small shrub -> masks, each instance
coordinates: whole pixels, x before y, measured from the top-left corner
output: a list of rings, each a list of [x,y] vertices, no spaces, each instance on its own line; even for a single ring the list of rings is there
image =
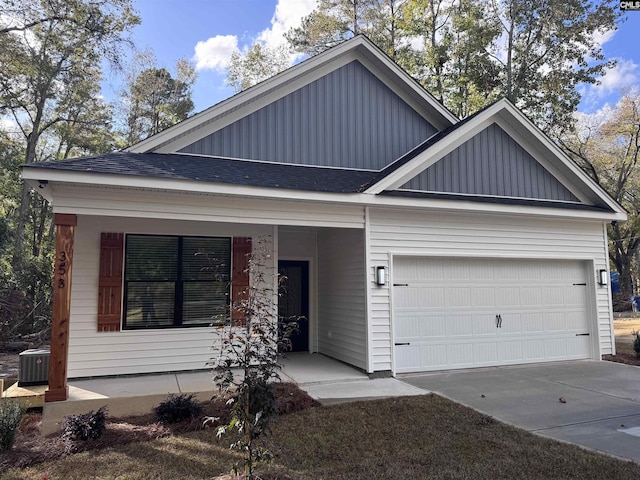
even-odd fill
[[[96,411],[91,411],[85,414],[65,416],[63,423],[63,438],[70,440],[81,440],[85,441],[89,439],[96,439],[100,437],[106,428],[106,419],[107,407],[104,406]]]
[[[25,409],[19,402],[8,399],[2,399],[0,402],[0,451],[7,451],[11,449],[14,443]]]
[[[634,335],[633,347],[637,358],[640,358],[640,331],[635,331],[631,333]]]
[[[159,404],[154,410],[157,417],[160,422],[166,424],[176,423],[185,420],[194,418],[201,414],[202,408],[193,395],[179,394],[169,394],[166,400]]]

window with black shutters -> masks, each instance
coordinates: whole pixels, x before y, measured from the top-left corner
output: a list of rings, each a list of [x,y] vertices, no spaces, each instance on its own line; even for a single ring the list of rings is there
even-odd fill
[[[220,237],[197,237],[138,235],[126,235],[125,260],[124,299],[125,313],[123,323],[125,329],[203,326],[225,323],[229,314],[229,296],[231,265],[231,239]]]

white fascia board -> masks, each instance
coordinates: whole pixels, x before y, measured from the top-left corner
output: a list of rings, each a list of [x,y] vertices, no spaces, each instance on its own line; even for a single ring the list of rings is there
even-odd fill
[[[137,153],[153,151],[160,153],[172,153],[215,131],[304,86],[354,60],[358,60],[369,68],[373,66],[378,73],[385,70],[392,73],[396,81],[401,82],[413,93],[414,98],[408,98],[393,81],[382,81],[415,109],[424,112],[426,107],[417,103],[426,103],[428,112],[439,117],[442,128],[460,121],[456,117],[403,70],[386,56],[364,36],[359,36],[308,59],[274,76],[207,109],[184,121],[130,147],[126,151]],[[236,113],[239,108],[241,112]]]
[[[33,189],[50,203],[52,203],[53,197],[51,186],[47,183],[43,183],[39,180],[43,180],[41,178],[33,179],[28,179],[22,175],[26,183],[33,188]]]
[[[136,189],[225,196],[292,201],[297,202],[314,202],[349,205],[376,206],[383,207],[387,206],[459,212],[494,213],[582,219],[605,221],[619,221],[626,220],[626,214],[622,212],[601,212],[586,210],[551,208],[532,206],[482,203],[455,199],[433,199],[385,196],[362,193],[337,193],[317,192],[199,182],[177,179],[162,179],[120,175],[106,175],[90,173],[34,169],[23,170],[23,177],[27,180],[46,180],[51,183],[70,184],[91,188],[91,186],[110,187],[116,189]]]

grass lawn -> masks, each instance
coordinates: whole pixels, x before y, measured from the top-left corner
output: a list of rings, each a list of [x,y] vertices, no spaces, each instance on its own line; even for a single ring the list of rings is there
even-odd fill
[[[574,446],[545,439],[499,423],[481,414],[434,395],[426,395],[313,408],[279,417],[267,444],[275,455],[274,463],[258,470],[268,478],[323,479],[451,479],[640,479],[640,465],[589,452]],[[74,455],[26,469],[6,471],[1,477],[6,480],[29,479],[45,480],[64,479],[196,479],[213,478],[230,470],[235,458],[226,448],[231,440],[216,441],[213,428],[146,442],[134,443]]]

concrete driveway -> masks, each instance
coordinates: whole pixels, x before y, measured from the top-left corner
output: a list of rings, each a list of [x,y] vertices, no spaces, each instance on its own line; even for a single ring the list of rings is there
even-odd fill
[[[573,443],[640,463],[640,367],[631,366],[604,361],[574,361],[568,362],[492,368],[414,375],[405,375],[399,378],[410,385],[430,391],[480,411],[502,421],[544,436]]]

